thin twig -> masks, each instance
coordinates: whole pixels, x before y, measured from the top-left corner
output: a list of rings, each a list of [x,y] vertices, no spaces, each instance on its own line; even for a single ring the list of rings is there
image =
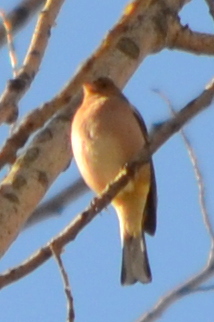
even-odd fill
[[[54,26],[57,15],[64,1],[65,0],[47,0],[45,5],[39,16],[37,24],[27,53],[22,66],[18,72],[15,78],[11,80],[7,83],[6,87],[2,94],[0,98],[0,123],[5,122],[12,123],[18,116],[18,102],[23,96],[29,88],[37,73],[41,64],[42,60],[50,38],[50,29]]]
[[[192,294],[192,290],[194,292],[197,288],[200,285],[212,277],[213,277],[214,273],[214,258],[213,256],[212,263],[213,264],[210,263],[206,265],[206,267],[201,270],[198,274],[191,278],[180,286],[174,289],[170,292],[161,298],[153,308],[148,312],[147,312],[136,321],[138,322],[152,322],[156,320],[161,317],[166,310],[171,305],[183,297]]]
[[[46,0],[23,0],[25,1],[21,1],[18,5],[16,5],[14,9],[6,15],[6,20],[10,23],[12,32],[13,34],[23,27],[30,19],[39,9],[45,1]],[[7,37],[4,26],[0,24],[0,48],[6,43],[6,39]]]
[[[213,19],[214,19],[214,1],[212,0],[205,0],[205,2],[206,2],[209,9],[209,12]]]
[[[194,150],[183,128],[181,128],[180,133],[183,139],[185,145],[187,149],[193,168],[195,176],[197,182],[199,203],[205,227],[211,239],[212,244],[214,245],[214,229],[211,222],[210,217],[211,217],[209,214],[205,196],[205,186],[203,176],[201,172],[199,162],[196,155]],[[173,116],[177,115],[176,114],[172,104],[167,96],[162,93],[161,91],[155,90],[156,94],[157,92],[161,97],[167,104],[169,108],[172,115]]]
[[[214,285],[205,285],[203,286],[199,286],[199,287],[194,289],[193,291],[192,289],[192,293],[196,293],[203,292],[203,293],[207,292],[214,291]]]
[[[0,16],[2,19],[3,25],[5,29],[6,36],[9,53],[10,60],[14,77],[17,75],[18,61],[15,50],[13,39],[12,31],[12,27],[10,21],[8,20],[6,15],[4,11],[2,10],[0,10]]]
[[[75,317],[74,309],[73,298],[69,281],[68,275],[65,269],[60,255],[61,251],[62,250],[58,250],[54,245],[55,244],[51,244],[50,247],[51,250],[58,265],[61,275],[64,287],[64,290],[67,301],[67,322],[73,322]]]

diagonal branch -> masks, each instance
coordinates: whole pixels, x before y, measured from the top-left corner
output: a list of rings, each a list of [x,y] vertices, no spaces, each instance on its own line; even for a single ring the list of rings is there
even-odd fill
[[[10,24],[13,33],[17,31],[25,25],[30,18],[32,16],[36,13],[45,1],[46,0],[24,0],[19,3],[19,5],[14,8],[11,12],[6,15],[6,19]],[[6,42],[6,34],[5,29],[3,25],[0,25],[0,49]]]
[[[179,131],[181,135],[188,152],[193,168],[198,188],[198,193],[199,203],[201,210],[205,227],[211,239],[211,243],[212,243],[214,247],[214,229],[211,222],[205,198],[205,188],[204,183],[203,176],[201,172],[198,160],[196,155],[186,134],[183,128]],[[155,90],[155,92],[159,94],[164,100],[167,104],[170,110],[172,115],[175,117],[176,113],[170,101],[169,100],[162,92]]]
[[[7,85],[0,98],[0,123],[5,122],[10,123],[17,119],[18,113],[18,102],[23,96],[29,88],[37,73],[39,69],[45,51],[47,47],[51,28],[54,24],[58,13],[64,1],[65,0],[47,0],[46,4],[40,14],[28,51],[24,60],[23,65],[16,75],[16,77],[8,82]]]
[[[214,274],[214,253],[212,253],[212,262],[208,263],[199,273],[184,283],[180,286],[170,292],[160,299],[152,310],[148,312],[138,319],[137,322],[152,322],[156,320],[161,317],[164,311],[171,305],[182,297],[189,295],[200,285],[204,282],[211,278]]]
[[[7,19],[6,15],[3,10],[0,10],[0,16],[2,21],[3,27],[4,25],[6,35],[8,50],[10,60],[11,68],[12,66],[13,76],[15,77],[17,73],[17,67],[18,61],[15,50],[13,38],[12,32],[12,28],[10,23]]]
[[[213,0],[205,0],[206,4],[207,3],[209,10],[209,12],[213,19],[214,19],[214,4]]]

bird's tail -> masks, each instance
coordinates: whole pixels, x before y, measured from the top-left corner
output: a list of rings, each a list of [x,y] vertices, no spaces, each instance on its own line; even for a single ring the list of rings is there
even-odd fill
[[[121,285],[128,285],[133,284],[138,281],[145,283],[149,283],[152,278],[147,254],[146,245],[144,234],[141,236],[124,238],[123,243],[122,264],[121,279]]]

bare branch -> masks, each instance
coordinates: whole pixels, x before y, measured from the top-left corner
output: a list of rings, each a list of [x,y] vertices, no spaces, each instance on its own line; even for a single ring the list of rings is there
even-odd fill
[[[5,29],[6,36],[9,53],[10,61],[12,68],[14,78],[15,77],[17,73],[17,64],[18,62],[15,50],[14,43],[13,39],[12,30],[10,23],[7,19],[6,15],[3,10],[0,10],[0,16],[2,19],[3,25]]]
[[[34,211],[29,219],[26,223],[24,227],[25,228],[31,227],[31,226],[36,224],[44,220],[52,218],[54,216],[59,216],[62,212],[65,207],[69,204],[88,191],[88,188],[84,182],[82,178],[80,178],[76,180],[76,181],[56,195],[45,202],[44,202]]]
[[[175,133],[181,129],[190,119],[208,106],[212,102],[214,94],[214,83],[210,87],[203,92],[199,97],[188,104],[170,120],[162,124],[151,136],[149,147],[143,148],[137,159],[132,162],[120,171],[114,182],[108,185],[103,193],[92,201],[90,207],[79,215],[57,236],[45,246],[19,266],[1,275],[0,276],[0,289],[13,282],[14,282],[30,273],[51,257],[50,245],[53,243],[58,249],[62,249],[66,244],[75,239],[81,230],[103,209],[107,206],[118,192],[127,184],[130,179],[143,164],[147,162],[152,154],[168,139]],[[209,270],[206,269],[207,279],[213,272],[214,265],[213,263],[214,259],[213,250],[211,248],[210,257],[208,261]],[[202,282],[206,279],[200,272],[200,276],[196,278]],[[0,236],[4,233],[0,232]],[[166,301],[169,301],[168,296]]]
[[[213,19],[214,19],[214,4],[213,0],[205,0],[206,4],[207,3],[209,10],[209,12]]]
[[[43,108],[39,108],[34,110],[22,121],[20,125],[18,125],[12,133],[10,137],[7,139],[0,152],[0,169],[7,163],[13,164],[16,159],[17,150],[24,146],[30,135],[44,125],[56,111],[57,108],[53,102],[53,105],[47,103],[43,105]],[[72,107],[73,105],[73,111],[78,104],[79,103],[74,101]]]
[[[4,122],[10,123],[17,119],[18,113],[18,102],[23,96],[29,88],[37,73],[46,49],[50,35],[50,31],[55,22],[58,13],[64,1],[65,0],[47,0],[46,4],[44,8],[41,12],[33,35],[31,43],[23,63],[22,68],[18,72],[15,78],[9,81],[3,93],[0,98],[0,124]]]
[[[182,130],[181,128],[180,133],[183,139],[184,143],[186,147],[192,164],[196,179],[199,192],[198,194],[199,198],[199,202],[204,223],[206,229],[211,239],[212,244],[214,244],[214,229],[213,229],[208,210],[205,197],[205,187],[202,173],[201,172],[198,160],[193,148],[183,128]],[[164,100],[167,104],[170,110],[172,115],[175,117],[176,113],[170,101],[162,92],[155,90],[155,92],[159,94]]]
[[[58,265],[61,275],[64,287],[64,290],[67,301],[67,322],[73,322],[75,317],[73,301],[72,292],[71,294],[71,289],[68,276],[63,264],[60,254],[61,250],[57,250],[54,246],[54,244],[53,243],[50,247],[53,254]]]
[[[25,1],[21,1],[19,5],[14,8],[11,12],[6,15],[6,18],[9,22],[13,33],[16,32],[25,25],[32,15],[34,15],[39,9],[45,1],[46,0],[23,0]],[[3,25],[0,25],[0,47],[2,47],[6,42],[6,34],[5,29]]]
[[[201,270],[201,272],[196,275],[180,286],[170,292],[159,300],[152,310],[143,315],[137,322],[152,322],[160,318],[166,309],[175,302],[182,298],[183,297],[192,294],[199,285],[211,278],[214,274],[214,254],[212,254],[212,262],[208,263],[205,268]]]
[[[203,293],[207,292],[214,291],[214,285],[205,285],[207,286],[203,285],[205,286],[199,286],[199,287],[194,289],[193,291],[192,289],[192,293],[196,293],[203,292]]]
[[[193,53],[199,55],[213,55],[214,53],[214,35],[207,34],[198,32],[194,32],[187,26],[183,26],[181,25],[179,20],[173,19],[171,23],[174,25],[174,28],[169,28],[168,30],[168,34],[167,45],[169,49],[176,49],[185,51]]]
[[[70,121],[72,117],[60,114],[38,135],[34,139],[26,152],[23,153],[17,160],[7,177],[5,178],[0,186],[0,198],[1,210],[0,217],[1,223],[0,227],[4,227],[4,232],[0,231],[0,237],[1,241],[0,252],[1,256],[9,245],[16,237],[19,232],[44,195],[50,185],[58,174],[58,169],[66,169],[71,159],[71,150],[70,143],[68,139],[70,135]],[[44,153],[47,148],[48,154]]]

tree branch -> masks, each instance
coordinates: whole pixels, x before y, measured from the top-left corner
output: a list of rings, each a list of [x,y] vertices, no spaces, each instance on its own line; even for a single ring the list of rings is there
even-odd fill
[[[40,14],[28,51],[24,60],[22,68],[18,72],[15,78],[9,81],[4,91],[0,98],[0,124],[4,122],[10,123],[15,121],[18,116],[18,102],[23,96],[29,88],[36,75],[38,71],[43,57],[49,41],[51,27],[53,26],[58,13],[64,1],[65,0],[47,0],[46,4]]]
[[[3,10],[0,9],[0,16],[2,21],[3,27],[4,25],[6,35],[8,51],[10,60],[11,68],[12,66],[13,76],[15,77],[17,73],[18,60],[16,55],[13,38],[12,31],[12,29],[10,23],[7,19],[6,15]]]
[[[16,32],[25,25],[32,15],[34,15],[39,9],[45,1],[46,0],[24,0],[9,13],[6,16],[7,21],[10,23],[11,29],[14,32],[12,33]],[[4,26],[1,23],[0,28],[0,49],[6,42],[6,34]]]
[[[213,0],[205,0],[205,2],[206,2],[209,9],[209,12],[213,19],[214,19],[214,4]]]
[[[172,24],[174,24],[174,28],[168,28],[169,32],[167,41],[167,45],[169,49],[176,49],[188,52],[199,55],[213,55],[214,53],[214,35],[207,34],[198,32],[193,32],[187,25],[185,26],[181,25],[179,20],[177,19],[173,19]]]
[[[214,229],[211,223],[210,217],[208,211],[205,198],[205,187],[204,183],[203,176],[200,169],[199,162],[191,144],[184,130],[182,129],[181,128],[180,133],[181,135],[188,152],[190,160],[192,164],[198,188],[198,193],[199,203],[205,227],[210,237],[212,245],[214,246]],[[175,117],[176,113],[170,101],[169,100],[162,92],[155,90],[155,92],[159,94],[164,100],[167,104],[170,110],[172,115]]]
[[[189,295],[196,290],[198,286],[209,279],[214,275],[214,255],[213,248],[210,255],[211,259],[213,259],[209,261],[205,267],[196,275],[192,278],[191,278],[183,284],[170,292],[159,300],[153,309],[142,316],[137,322],[152,322],[161,317],[163,313],[171,305],[176,301],[180,299],[185,296]]]
[[[51,246],[51,250],[58,265],[59,269],[62,279],[64,287],[64,290],[67,301],[67,322],[73,322],[75,317],[73,301],[73,297],[71,291],[68,275],[64,267],[63,262],[60,255],[61,250],[59,251],[57,250],[53,244]]]

